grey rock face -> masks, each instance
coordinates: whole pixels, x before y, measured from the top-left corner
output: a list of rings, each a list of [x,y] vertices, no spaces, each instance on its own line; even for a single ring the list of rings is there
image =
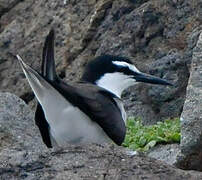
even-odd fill
[[[191,68],[191,72],[187,89],[187,92],[186,99],[181,117],[181,132],[182,136],[181,141],[181,156],[179,156],[178,166],[185,169],[189,169],[202,170],[202,31],[197,31],[200,33],[196,47],[194,49]]]
[[[111,145],[102,146],[92,145],[88,145],[80,147],[70,146],[62,150],[49,150],[41,143],[41,139],[33,123],[33,113],[30,111],[28,106],[19,98],[9,93],[0,93],[0,172],[1,180],[11,179],[18,180],[26,179],[27,180],[49,179],[64,180],[69,179],[73,180],[84,179],[143,179],[168,179],[172,178],[172,180],[185,179],[202,179],[202,173],[185,171],[174,168],[173,166],[167,165],[159,161],[145,156],[139,155],[133,157],[126,155],[125,149]]]
[[[44,39],[51,27],[55,27],[56,31],[56,64],[59,75],[68,81],[74,81],[78,80],[86,63],[95,56],[106,53],[130,57],[140,70],[169,80],[175,84],[173,88],[158,86],[141,84],[131,89],[124,94],[124,100],[129,115],[141,116],[145,124],[151,124],[169,117],[173,117],[180,116],[185,98],[185,92],[189,74],[188,68],[191,61],[192,50],[193,46],[187,43],[187,35],[196,27],[200,24],[200,1],[196,0],[173,1],[169,0],[162,1],[156,0],[144,1],[120,0],[103,0],[93,1],[85,0],[67,1],[65,5],[63,0],[55,1],[56,0],[44,1],[36,0],[0,2],[0,6],[6,7],[8,11],[1,11],[0,22],[0,90],[14,93],[22,98],[29,103],[34,97],[26,80],[13,55],[19,53],[33,67],[38,70],[40,69],[42,46]]]
[[[34,123],[34,115],[33,113],[25,102],[21,100],[21,99],[14,95],[9,93],[0,93],[0,152],[2,149],[6,152],[8,149],[12,149],[12,147],[19,148],[26,150],[27,148],[31,148],[34,147],[39,150],[35,145],[43,147],[43,145],[39,136],[39,132]]]
[[[21,1],[19,0],[11,0],[3,1],[5,0],[0,0],[0,17],[4,14],[6,13],[11,9],[15,7],[15,5],[19,3]]]
[[[148,156],[162,161],[168,163],[166,164],[174,165],[176,164],[177,158],[177,157],[180,153],[180,145],[178,144],[167,144],[161,145],[162,144],[158,145],[152,148],[147,154]]]

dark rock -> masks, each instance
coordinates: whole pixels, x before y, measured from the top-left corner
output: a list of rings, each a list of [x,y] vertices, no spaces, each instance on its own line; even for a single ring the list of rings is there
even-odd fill
[[[0,17],[11,10],[13,8],[22,0],[7,0],[9,1],[0,0]]]
[[[202,105],[202,83],[201,79],[202,75],[202,30],[201,30],[197,33],[201,35],[199,35],[197,44],[195,48],[194,48],[191,67],[191,72],[187,89],[186,99],[181,117],[181,152],[182,154],[180,155],[177,163],[178,167],[180,167],[184,169],[190,169],[201,170],[202,172],[202,113],[201,109]]]
[[[0,58],[0,90],[14,93],[22,98],[33,107],[31,90],[13,55],[20,54],[26,62],[39,71],[40,68],[42,48],[44,39],[51,27],[55,27],[56,31],[56,60],[57,70],[61,76],[68,81],[75,81],[79,79],[86,63],[95,56],[106,53],[131,57],[138,68],[145,72],[165,78],[175,84],[174,88],[139,84],[138,86],[127,91],[124,99],[129,115],[140,116],[145,124],[151,124],[169,117],[175,117],[180,115],[185,98],[185,91],[189,75],[188,66],[191,61],[192,49],[194,46],[194,42],[186,42],[187,34],[193,30],[200,22],[198,16],[200,9],[200,2],[196,0],[192,1],[169,1],[171,0],[161,1],[152,0],[150,1],[132,1],[128,0],[124,1],[112,0],[86,1],[50,1],[36,1],[32,0],[20,1],[14,0],[6,3],[0,0],[0,6],[7,10],[3,12],[0,21],[0,49],[1,53]],[[131,96],[128,92],[134,91]]]
[[[174,87],[166,87],[150,85],[140,84],[126,92],[124,96],[125,105],[129,116],[140,116],[145,124],[151,124],[170,117],[179,117],[182,111],[185,97],[186,88],[189,76],[189,64],[191,60],[192,51],[193,47],[189,47],[187,41],[187,34],[193,30],[199,23],[195,18],[194,10],[191,11],[192,8],[198,8],[193,4],[190,1],[176,2],[174,7],[170,1],[149,1],[145,3],[141,1],[143,5],[137,6],[129,1],[113,1],[111,8],[107,10],[106,15],[102,22],[97,29],[94,35],[88,45],[75,59],[71,65],[71,69],[66,69],[66,75],[69,79],[75,71],[80,76],[81,71],[78,72],[78,67],[84,68],[83,67],[89,59],[89,54],[94,55],[100,55],[106,53],[131,57],[134,63],[143,71],[167,79],[174,84]],[[180,10],[184,14],[176,20],[176,17]],[[127,92],[133,92],[131,94]],[[177,11],[175,6],[177,6]]]

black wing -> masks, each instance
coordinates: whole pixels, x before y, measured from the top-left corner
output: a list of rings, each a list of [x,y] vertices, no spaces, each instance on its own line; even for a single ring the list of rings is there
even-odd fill
[[[55,66],[54,53],[54,30],[52,29],[49,33],[47,37],[46,38],[44,45],[42,57],[42,75],[48,79],[50,81],[55,81],[57,78]]]
[[[52,148],[52,147],[49,131],[49,125],[45,118],[44,112],[40,104],[38,102],[35,114],[35,123],[38,127],[40,131],[41,136],[43,141],[46,145],[48,148]]]
[[[100,126],[105,132],[117,145],[121,145],[124,140],[126,132],[125,122],[122,118],[121,112],[116,103],[114,99],[114,98],[118,98],[116,96],[102,88],[99,87],[92,84],[84,83],[78,83],[73,86],[61,82],[58,84],[53,84],[51,83],[57,91],[71,103],[75,106],[76,106]]]
[[[42,76],[49,80],[50,81],[55,81],[57,78],[55,67],[54,54],[54,30],[52,29],[46,38],[43,49],[42,59],[42,63],[41,72]],[[48,148],[51,148],[52,146],[49,131],[49,125],[45,118],[44,112],[40,104],[38,102],[35,114],[35,122],[39,129],[44,143],[45,143]]]

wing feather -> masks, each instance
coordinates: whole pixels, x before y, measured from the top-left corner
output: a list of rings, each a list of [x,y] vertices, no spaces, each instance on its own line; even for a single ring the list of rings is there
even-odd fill
[[[124,120],[122,119],[122,115],[120,110],[118,107],[117,102],[113,99],[118,97],[115,96],[109,92],[104,89],[92,84],[82,83],[78,83],[73,86],[66,84],[62,82],[58,84],[53,84],[53,85],[70,103],[75,105],[76,106],[88,116],[90,117],[93,122],[94,120],[117,145],[121,145],[124,140],[126,132],[126,129]]]

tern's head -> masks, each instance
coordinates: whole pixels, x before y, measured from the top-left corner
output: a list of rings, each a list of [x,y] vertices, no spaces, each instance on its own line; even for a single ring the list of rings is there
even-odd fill
[[[88,63],[85,69],[84,73],[81,80],[86,81],[95,84],[106,89],[115,94],[119,97],[121,97],[122,92],[129,87],[139,82],[150,83],[154,84],[167,85],[172,85],[172,84],[163,79],[146,74],[139,71],[135,66],[128,58],[124,57],[107,55],[103,55],[96,58]]]

